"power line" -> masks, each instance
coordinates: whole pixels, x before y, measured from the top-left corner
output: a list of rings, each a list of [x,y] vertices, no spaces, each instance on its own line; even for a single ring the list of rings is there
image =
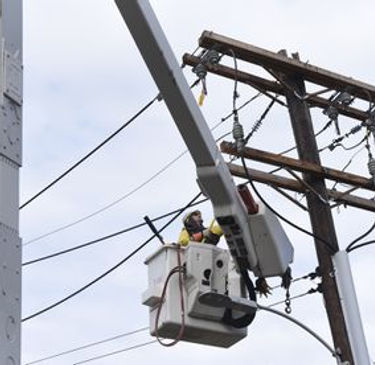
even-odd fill
[[[312,289],[310,289],[310,290],[304,293],[293,296],[288,299],[291,300],[291,301],[297,299],[304,297],[311,294],[313,294],[318,290]],[[284,300],[276,302],[273,303],[267,306],[269,308],[283,304],[285,304],[285,298]]]
[[[84,291],[93,285],[98,282],[121,266],[142,249],[157,236],[154,233],[151,237],[144,242],[128,255],[115,265],[79,289],[67,296],[62,299],[31,315],[27,317],[22,319],[22,323],[36,317],[60,305]],[[159,234],[165,229],[172,223],[201,196],[202,193],[200,192],[183,208],[164,225],[158,232]]]
[[[109,342],[135,334],[142,332],[149,329],[149,327],[144,327],[128,332],[124,333],[114,336],[98,341],[94,342],[81,346],[77,347],[55,354],[36,360],[23,364],[26,365],[30,365],[39,363],[44,361],[53,359],[66,355],[85,349],[105,343]]]
[[[332,122],[330,119],[316,134],[315,132],[315,137],[319,136],[320,135],[328,129]],[[297,149],[297,146],[295,145],[277,154],[282,155],[291,152]],[[278,168],[272,170],[267,173],[274,173],[282,169],[282,167],[278,167]]]
[[[374,232],[375,226],[375,221],[368,230],[364,233],[355,239],[347,246],[346,251],[349,252],[351,251],[353,246],[358,242],[369,235],[373,230]]]
[[[128,347],[115,351],[101,355],[94,357],[81,361],[75,363],[72,365],[77,365],[86,363],[105,358],[111,356],[121,353],[129,351],[135,349],[147,346],[153,344],[157,342],[157,340],[153,340],[151,341],[145,342],[140,344]]]
[[[164,99],[160,93],[151,100],[132,117],[119,128],[98,145],[78,161],[58,177],[19,207],[20,210],[24,208],[41,195],[48,190],[59,181],[66,176],[76,168],[87,159],[100,149],[130,124],[147,110],[156,100],[160,101]],[[191,89],[195,87],[199,82],[199,78],[190,85]],[[197,52],[200,47],[199,46],[194,50],[193,55]],[[185,66],[183,63],[180,68],[184,68]]]
[[[264,120],[270,111],[275,102],[275,99],[273,99],[269,104],[258,120],[255,122],[251,130],[245,138],[245,144],[247,144],[249,140],[253,135],[261,126]]]
[[[270,308],[271,307],[278,304],[282,304],[283,302],[279,303],[276,303],[269,306],[262,306],[258,304],[258,309],[275,313],[281,315],[287,319],[295,323],[304,329],[311,334],[327,347],[336,357],[337,355],[324,340],[309,328],[300,322],[296,320],[292,317],[285,315],[283,313]],[[157,342],[155,339],[151,341],[146,342],[133,346],[125,347],[125,348],[93,357],[74,363],[74,365],[78,365],[109,357],[117,354],[129,351],[135,349],[153,344]],[[293,297],[290,299],[295,299],[312,293],[305,293],[298,296]],[[28,363],[24,365],[29,365]]]
[[[353,251],[354,250],[359,249],[359,248],[374,244],[375,244],[375,240],[370,240],[372,241],[369,241],[357,244],[356,246],[352,246],[349,250],[347,248],[347,251],[348,253]]]
[[[185,150],[172,160],[150,177],[142,183],[133,189],[114,201],[95,211],[77,220],[46,233],[39,236],[31,240],[24,243],[24,246],[27,246],[35,242],[52,235],[56,233],[60,232],[85,221],[103,212],[114,206],[133,195],[151,182],[164,172],[181,158],[188,152]]]
[[[308,280],[306,279],[312,280],[319,276],[319,275],[316,269],[314,272],[310,272],[309,274],[306,274],[302,276],[295,278],[290,281],[292,283],[297,282],[303,280]],[[281,284],[271,287],[271,290],[279,288],[284,286]],[[290,299],[292,299],[291,297]]]
[[[48,190],[58,182],[70,173],[90,157],[99,150],[110,141],[118,134],[127,127],[147,110],[154,102],[158,100],[159,96],[157,96],[151,100],[118,129],[109,136],[103,141],[84,156],[75,163],[69,168],[50,183],[29,199],[19,207],[20,210],[27,206],[37,198]]]
[[[104,241],[132,231],[147,225],[146,221],[132,226],[110,234],[82,244],[63,250],[38,258],[28,261],[23,263],[22,266],[26,266],[50,259],[58,256],[73,252],[80,249],[85,248]],[[166,218],[170,216],[179,212],[183,208],[180,208],[167,213],[166,213],[151,220],[153,222]],[[208,201],[208,198],[204,198],[190,205],[192,206],[196,206]]]
[[[351,150],[357,147],[361,144],[366,140],[366,137],[354,146],[348,147],[343,146],[341,142],[345,139],[359,132],[362,128],[362,124],[359,124],[351,129],[350,131],[340,136],[333,140],[330,144],[318,150],[321,152],[327,149],[331,151],[333,151],[336,147],[340,146],[346,150]]]
[[[362,148],[357,151],[353,154],[345,165],[345,166],[340,170],[344,172],[351,164],[359,153],[363,151],[366,147],[364,145]],[[331,189],[332,190],[334,190],[339,183],[340,182],[335,182]]]
[[[44,238],[48,237],[54,234],[70,228],[91,218],[107,210],[133,195],[160,175],[173,165],[189,151],[185,150],[178,155],[145,181],[133,189],[114,201],[95,211],[68,224],[59,227],[53,230],[38,236],[24,243],[23,246],[25,247]],[[213,131],[232,116],[234,113],[233,111],[223,118],[216,124],[210,130]],[[237,110],[239,110],[250,104],[250,103],[262,94],[259,93],[253,96],[239,107]],[[230,133],[230,132],[223,135],[216,139],[216,143],[217,142],[222,139]]]
[[[321,337],[319,335],[304,324],[296,319],[282,312],[269,307],[263,306],[258,304],[257,306],[259,310],[262,310],[270,312],[280,316],[292,322],[300,327],[306,331],[319,341],[322,345],[328,349],[331,354],[341,362],[341,359],[339,354]]]

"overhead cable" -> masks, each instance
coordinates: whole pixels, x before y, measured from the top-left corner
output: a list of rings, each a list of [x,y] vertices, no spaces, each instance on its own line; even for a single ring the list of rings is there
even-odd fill
[[[346,250],[348,252],[350,252],[352,247],[358,242],[365,238],[366,237],[375,230],[375,221],[371,226],[366,232],[362,234],[351,242],[347,247]]]
[[[298,320],[282,312],[269,307],[264,306],[257,304],[258,309],[270,312],[282,317],[292,322],[303,329],[311,335],[321,343],[333,356],[339,360],[339,363],[341,363],[341,358],[340,354],[335,351],[325,340],[314,331],[304,324]]]
[[[139,185],[119,198],[112,202],[95,211],[72,222],[61,226],[57,228],[36,237],[26,242],[22,245],[25,247],[33,243],[57,233],[72,227],[85,221],[111,208],[134,194],[147,185],[173,165],[179,160],[186,154],[187,154],[188,150],[184,150],[184,151],[174,158],[159,170]],[[213,131],[216,129],[233,115],[233,110],[230,114],[223,118],[209,130]],[[238,108],[237,110],[239,110],[250,104],[250,103],[261,95],[259,93],[253,96]],[[217,142],[229,134],[225,134],[215,140]]]
[[[303,280],[308,280],[306,279],[312,280],[318,277],[320,275],[318,274],[317,269],[313,272],[308,273],[310,274],[305,274],[305,275],[295,278],[294,277],[291,281],[291,283],[297,282]],[[284,286],[281,284],[279,285],[278,285],[271,287],[271,291],[272,290],[279,288]],[[290,299],[292,299],[291,297]]]
[[[135,114],[126,122],[94,148],[65,171],[37,193],[22,204],[19,208],[20,210],[27,206],[37,198],[48,190],[52,187],[58,182],[74,170],[85,161],[99,150],[110,141],[123,130],[127,127],[153,105],[154,102],[158,100],[159,96],[156,96],[151,100]]]
[[[67,249],[63,250],[41,257],[24,262],[21,266],[26,266],[50,259],[56,257],[82,249],[104,241],[132,231],[147,225],[146,221],[132,226],[110,234],[87,242]],[[180,208],[167,213],[166,213],[151,220],[153,222],[166,218],[170,216],[179,212],[183,208]],[[204,198],[190,205],[192,206],[196,206],[208,201],[208,198]]]
[[[346,171],[346,170],[352,163],[359,153],[360,153],[367,147],[363,146],[362,148],[357,151],[350,157],[348,161],[345,165],[341,170],[342,172]],[[339,182],[336,181],[333,185],[331,189],[332,190],[334,190],[339,183]]]
[[[370,245],[375,244],[375,240],[372,240],[370,241],[365,242],[361,243],[356,244],[358,245],[353,246],[346,250],[348,253],[352,252],[352,251],[360,248],[363,247]]]
[[[247,144],[247,143],[252,136],[261,126],[263,121],[266,117],[267,115],[270,111],[275,102],[275,100],[271,100],[271,101],[265,110],[260,117],[254,124],[251,130],[245,138],[245,144]]]
[[[98,341],[77,347],[58,353],[26,363],[23,365],[31,365],[35,364],[60,357],[66,355],[79,351],[99,345],[105,343],[114,341],[118,339],[130,336],[138,333],[143,332],[149,329],[148,325],[147,327],[143,327],[136,330],[131,331],[127,332]]]
[[[32,239],[24,243],[24,246],[27,246],[35,242],[67,229],[85,221],[107,210],[133,195],[151,182],[164,172],[175,163],[185,155],[188,152],[185,150],[155,173],[147,179],[142,183],[119,198],[114,201],[95,211],[68,224],[59,227],[53,230]]]
[[[162,94],[158,93],[158,95],[151,100],[132,117],[103,141],[63,173],[36,194],[29,199],[18,208],[22,209],[28,205],[37,198],[49,189],[59,181],[66,176],[76,168],[87,159],[100,149],[111,140],[124,129],[148,109],[155,101],[159,101],[163,100]],[[200,80],[198,79],[193,82],[190,86],[190,89],[194,87],[198,84]],[[193,51],[192,56],[199,50],[200,46],[199,46]],[[185,64],[181,64],[181,69],[185,68]]]
[[[85,364],[86,363],[105,358],[121,353],[122,353],[139,348],[147,346],[153,344],[157,342],[157,340],[153,340],[151,341],[145,342],[140,344],[128,347],[115,351],[111,352],[101,355],[97,356],[81,361],[74,363],[73,365]]]
[[[49,311],[54,308],[60,305],[84,291],[96,283],[100,281],[125,263],[137,253],[144,248],[147,244],[153,240],[157,236],[154,234],[144,242],[124,258],[115,265],[79,289],[75,291],[69,295],[39,311],[22,319],[22,322],[25,322],[42,314]],[[171,224],[203,194],[200,192],[183,208],[177,213],[164,225],[159,229],[158,233],[161,233],[163,231]]]

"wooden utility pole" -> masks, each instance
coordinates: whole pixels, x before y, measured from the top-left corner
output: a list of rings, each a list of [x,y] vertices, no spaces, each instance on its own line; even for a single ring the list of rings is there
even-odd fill
[[[322,275],[322,292],[325,302],[329,322],[335,347],[342,355],[342,360],[354,364],[353,357],[351,352],[350,343],[345,323],[335,278],[330,249],[319,240],[315,238],[315,244],[319,265],[320,274]],[[306,95],[304,81],[299,75],[283,75],[282,77],[286,86],[285,91],[286,98],[299,157],[302,160],[320,165],[320,159],[315,137],[309,108],[306,103],[296,95]],[[339,250],[333,219],[328,201],[328,197],[324,179],[313,174],[309,173],[303,173],[303,180],[314,189],[309,190],[306,195],[312,229],[315,236],[321,238],[330,243],[335,253]]]
[[[243,167],[228,164],[233,175],[246,178],[250,175],[253,180],[265,183],[275,187],[305,193],[307,201],[322,281],[322,289],[325,305],[335,347],[344,363],[359,365],[370,364],[355,294],[354,286],[348,285],[349,292],[342,289],[351,279],[342,277],[343,271],[339,272],[337,263],[340,257],[344,255],[347,265],[345,275],[350,276],[350,267],[346,252],[339,249],[329,200],[374,212],[373,201],[349,193],[358,189],[374,190],[375,186],[372,179],[347,173],[339,170],[324,168],[321,164],[309,108],[313,106],[320,108],[326,113],[332,108],[337,116],[344,115],[360,122],[346,136],[353,134],[367,126],[375,124],[375,117],[372,108],[363,110],[351,106],[352,98],[359,98],[372,104],[375,99],[375,86],[302,62],[296,57],[290,58],[284,53],[275,53],[216,33],[204,31],[199,40],[199,45],[207,50],[215,50],[224,55],[257,65],[267,70],[276,80],[265,79],[253,74],[218,64],[210,64],[201,59],[185,53],[183,60],[187,64],[194,67],[200,63],[209,72],[249,85],[275,101],[284,104],[281,97],[285,97],[289,112],[300,161],[281,155],[257,150],[245,147],[241,154],[228,141],[221,144],[222,152],[286,168],[295,179],[291,179],[252,169],[245,172]],[[326,189],[325,179],[348,183],[353,187],[345,192]],[[323,89],[309,93],[306,91],[305,80]],[[335,96],[349,93],[350,101],[345,103]],[[333,93],[332,97],[323,97],[327,92]],[[302,172],[301,179],[294,171]],[[275,99],[274,93],[280,97]]]

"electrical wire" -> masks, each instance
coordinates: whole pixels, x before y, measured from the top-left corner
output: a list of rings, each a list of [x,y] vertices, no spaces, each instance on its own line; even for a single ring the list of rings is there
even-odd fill
[[[247,144],[249,140],[253,135],[261,126],[263,121],[266,117],[270,111],[275,102],[275,100],[271,100],[271,101],[265,110],[260,117],[254,124],[251,130],[245,138],[245,144]]]
[[[372,241],[369,241],[357,244],[356,246],[353,246],[348,250],[349,249],[345,250],[349,253],[352,252],[352,251],[360,248],[363,247],[373,244],[375,244],[375,240],[370,240]]]
[[[316,293],[317,290],[313,289],[310,289],[310,290],[304,293],[293,296],[289,298],[290,301],[304,297],[308,295]],[[276,302],[273,303],[267,306],[269,308],[283,304],[285,304],[285,298],[284,300]]]
[[[66,355],[79,351],[92,347],[105,343],[114,341],[115,340],[126,337],[145,331],[149,329],[149,327],[143,327],[141,328],[114,336],[98,341],[77,347],[58,353],[26,363],[23,365],[31,365],[35,364],[60,357]]]
[[[341,358],[340,354],[335,351],[326,341],[315,332],[308,327],[304,324],[296,319],[282,312],[269,307],[263,306],[258,304],[257,306],[259,310],[262,310],[267,311],[282,317],[292,322],[306,331],[321,343],[324,347],[328,349],[331,354],[341,362]]]
[[[72,227],[89,219],[109,209],[130,197],[154,180],[173,165],[187,153],[187,150],[185,150],[176,157],[169,162],[154,174],[147,179],[142,183],[124,195],[114,201],[95,211],[68,224],[64,225],[30,240],[25,242],[23,246],[27,246],[42,239]]]
[[[366,237],[371,233],[374,231],[375,227],[375,221],[368,230],[364,233],[355,239],[347,246],[346,251],[349,252],[350,252],[352,248],[356,243],[360,241]]]
[[[188,150],[184,150],[184,151],[170,161],[154,174],[147,179],[142,183],[133,189],[114,201],[91,213],[87,215],[75,220],[70,223],[61,226],[57,228],[36,237],[26,242],[22,245],[25,247],[44,238],[48,237],[52,235],[70,228],[87,220],[109,209],[133,195],[151,182],[156,178],[163,173],[173,165],[186,154],[187,154]],[[213,131],[216,130],[218,127],[233,115],[233,110],[230,114],[223,118],[209,130]],[[258,93],[240,106],[237,110],[239,110],[248,105],[260,95]],[[231,132],[229,132],[216,139],[216,142],[226,137]]]
[[[85,248],[104,241],[132,231],[147,225],[146,221],[132,226],[110,234],[87,242],[67,249],[63,250],[41,257],[24,262],[21,266],[26,266],[34,264],[40,262],[69,253]],[[166,213],[151,220],[151,222],[155,222],[168,217],[178,212],[183,208],[179,208],[167,213]],[[208,198],[204,198],[192,204],[191,207],[196,206],[208,201]]]
[[[318,271],[315,271],[308,274],[306,274],[302,276],[295,278],[291,280],[291,283],[297,282],[302,280],[306,280],[308,279],[312,280],[319,276],[317,272]],[[278,285],[277,285],[270,288],[272,290],[282,287],[282,284]],[[292,299],[291,297],[290,299]]]
[[[362,148],[357,151],[353,154],[345,165],[341,170],[343,172],[349,167],[354,160],[357,155],[365,149],[365,146],[362,147]],[[339,183],[340,182],[335,182],[332,187],[331,190],[334,190]]]
[[[69,168],[50,183],[29,199],[19,207],[20,210],[24,208],[41,195],[48,190],[71,172],[100,149],[105,145],[124,129],[146,111],[155,101],[159,101],[163,100],[162,94],[158,93],[158,95],[151,100],[142,108],[127,121],[98,145]],[[191,89],[195,87],[199,83],[200,79],[196,79],[190,86]],[[198,46],[191,55],[193,55],[199,50],[200,46]],[[185,64],[181,64],[181,69],[185,68]]]
[[[268,306],[262,306],[258,304],[258,309],[274,313],[279,315],[293,322],[311,334],[321,342],[325,347],[329,349],[336,358],[338,355],[323,339],[310,329],[296,320],[292,317],[283,314],[282,312],[276,311]],[[129,351],[135,349],[153,344],[157,342],[157,340],[154,340],[146,342],[137,345],[128,347],[115,351],[107,353],[97,356],[83,360],[79,362],[74,363],[74,365],[79,365],[97,360],[105,358],[121,353]],[[302,295],[307,295],[306,293]],[[28,363],[24,365],[29,365]]]
[[[283,221],[291,226],[296,229],[310,236],[324,244],[324,245],[331,253],[335,253],[336,251],[331,244],[331,243],[324,239],[319,237],[294,223],[289,220],[276,211],[267,203],[259,192],[252,180],[247,169],[245,158],[242,155],[241,159],[244,170],[247,178],[254,191],[265,206],[278,217]]]
[[[238,113],[238,111],[239,111],[248,105],[254,100],[258,98],[258,97],[262,95],[262,93],[258,92],[257,94],[249,99],[236,109]],[[221,122],[224,122],[233,116],[234,112],[233,111],[226,116],[221,119]]]
[[[236,102],[239,95],[237,90],[238,86],[238,67],[237,58],[233,50],[231,49],[229,49],[229,50],[232,55],[234,66],[235,71],[234,80],[234,86],[232,99],[233,109],[233,114],[236,115],[237,115],[238,110],[236,106]]]
[[[101,355],[94,357],[81,361],[75,363],[72,365],[77,365],[86,363],[105,358],[121,353],[122,353],[139,348],[147,346],[153,344],[157,342],[157,340],[154,340],[146,342],[140,344],[124,348],[124,349],[119,350],[111,352]]]
[[[316,137],[320,135],[325,131],[326,131],[332,122],[330,119],[318,132],[313,135]],[[297,148],[296,144],[295,146],[289,148],[277,154],[280,155],[284,155],[297,149]],[[282,168],[283,167],[279,167],[277,168],[272,170],[267,173],[274,173],[281,170]]]
[[[151,100],[144,106],[126,122],[122,125],[114,132],[106,138],[98,145],[90,151],[60,175],[42,189],[40,191],[30,198],[19,207],[20,210],[27,206],[36,199],[48,190],[83,163],[85,161],[99,150],[110,141],[123,130],[127,127],[140,116],[148,109],[154,104],[154,102],[158,100],[158,95]]]
[[[97,356],[83,360],[79,362],[74,363],[74,365],[78,365],[105,358],[121,353],[125,352],[142,347],[144,347],[153,344],[157,342],[157,340],[154,340],[146,342],[134,346],[130,346],[119,350],[107,353]],[[271,311],[270,306],[265,307],[258,304],[258,305],[259,310],[270,311],[268,312],[273,312],[276,310],[272,310]],[[278,312],[279,315],[283,314],[283,315],[286,319],[291,320],[292,317],[287,316],[282,313],[283,312]],[[304,295],[297,296],[300,297],[307,295],[307,293],[302,294]],[[333,356],[337,356],[336,352]],[[292,297],[291,299],[295,298],[296,297]],[[308,329],[309,331],[307,332],[311,331],[312,330]],[[27,365],[32,365],[30,364],[24,364]],[[280,304],[284,303],[282,302],[283,303],[278,303]]]
[[[22,322],[25,322],[42,314],[49,311],[54,308],[60,305],[84,291],[96,283],[100,281],[105,277],[120,267],[125,263],[132,257],[146,246],[150,242],[157,236],[154,234],[144,242],[124,258],[115,265],[79,289],[75,291],[69,295],[39,311],[22,319]],[[163,231],[171,224],[187,209],[203,194],[200,191],[190,202],[175,215],[164,225],[159,229],[158,233],[161,233]]]
[[[359,124],[351,129],[350,131],[340,136],[335,139],[328,145],[324,147],[319,149],[319,152],[323,152],[324,150],[328,149],[332,151],[337,147],[339,146],[346,150],[351,150],[356,148],[357,147],[366,140],[368,134],[366,132],[366,136],[360,142],[353,146],[349,147],[345,147],[341,142],[345,139],[357,133],[362,129],[363,125]]]

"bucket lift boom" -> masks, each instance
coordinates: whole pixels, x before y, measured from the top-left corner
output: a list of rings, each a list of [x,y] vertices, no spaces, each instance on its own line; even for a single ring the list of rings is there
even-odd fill
[[[276,218],[266,211],[267,218],[264,225],[265,229],[272,231],[268,243],[257,248],[255,243],[247,210],[238,192],[228,168],[219,150],[202,113],[197,104],[168,42],[148,0],[115,0],[119,10],[133,37],[188,148],[196,165],[198,180],[205,193],[211,201],[213,206],[215,217],[222,228],[231,254],[235,261],[242,270],[251,269],[256,275],[265,277],[283,274],[292,260],[293,250],[290,243]],[[267,257],[273,257],[270,262]]]

